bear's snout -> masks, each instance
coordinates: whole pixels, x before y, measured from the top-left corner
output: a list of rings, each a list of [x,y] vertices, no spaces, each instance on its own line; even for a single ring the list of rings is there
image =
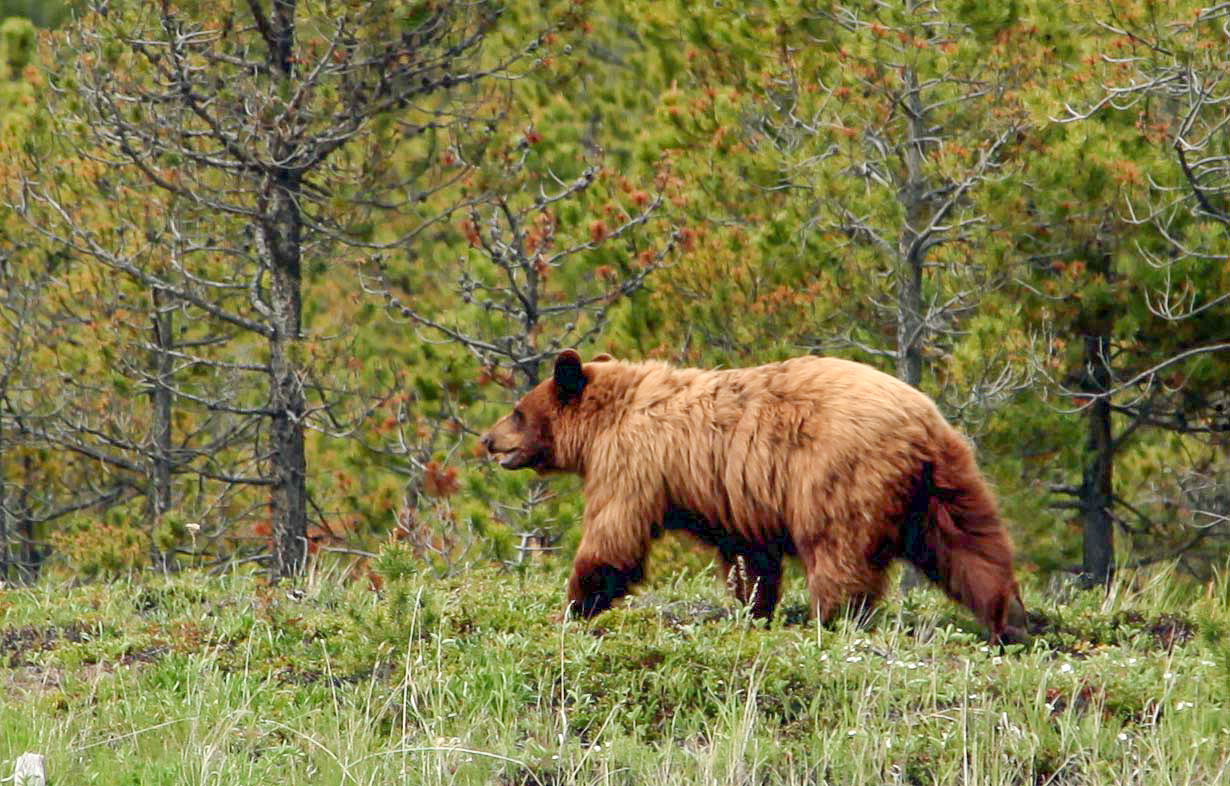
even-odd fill
[[[524,465],[521,447],[516,439],[509,439],[508,434],[498,434],[499,424],[482,435],[479,440],[485,455],[489,458],[494,459],[503,467],[507,469],[514,469]]]

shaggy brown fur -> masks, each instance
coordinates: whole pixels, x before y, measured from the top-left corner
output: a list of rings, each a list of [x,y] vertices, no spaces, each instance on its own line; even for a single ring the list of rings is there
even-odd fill
[[[554,377],[533,389],[481,439],[484,446],[505,467],[577,473],[583,477],[586,501],[584,528],[569,589],[571,611],[587,616],[600,612],[641,578],[649,543],[665,529],[685,530],[718,549],[735,593],[759,616],[770,617],[779,599],[782,557],[796,554],[803,562],[815,612],[825,621],[844,606],[869,607],[883,593],[888,564],[897,557],[909,559],[956,600],[970,608],[996,641],[1024,639],[1024,611],[1012,570],[1012,546],[966,440],[948,424],[928,397],[897,379],[862,364],[833,358],[803,357],[754,368],[712,371],[603,359],[583,365],[571,349],[558,357]]]

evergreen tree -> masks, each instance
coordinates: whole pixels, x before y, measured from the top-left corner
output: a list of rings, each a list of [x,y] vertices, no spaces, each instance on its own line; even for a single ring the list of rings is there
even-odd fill
[[[328,4],[276,0],[233,8],[204,3],[109,3],[90,8],[62,41],[56,85],[64,99],[53,110],[61,132],[85,135],[89,178],[66,184],[41,174],[35,160],[27,161],[22,207],[50,239],[127,277],[147,295],[154,316],[153,407],[166,411],[169,311],[173,303],[187,322],[204,321],[228,336],[227,355],[251,358],[240,362],[202,354],[184,361],[213,375],[215,394],[196,405],[261,422],[252,434],[253,482],[267,486],[274,539],[273,572],[281,577],[297,573],[304,564],[309,513],[305,430],[335,404],[313,380],[320,370],[310,363],[311,325],[304,325],[304,278],[327,267],[339,244],[396,243],[396,238],[374,238],[372,212],[417,203],[449,177],[437,176],[436,150],[456,145],[452,138],[469,133],[488,99],[480,85],[528,60],[532,44],[489,53],[482,46],[499,19],[500,8],[490,3],[380,3],[338,8]],[[123,218],[109,224],[104,199],[135,203],[146,190],[161,194],[165,223],[134,234]],[[393,164],[385,155],[395,150],[420,151]],[[243,380],[253,375],[264,378],[263,394]],[[161,431],[154,439],[155,454],[167,441]],[[177,388],[176,398],[191,401],[191,392]]]

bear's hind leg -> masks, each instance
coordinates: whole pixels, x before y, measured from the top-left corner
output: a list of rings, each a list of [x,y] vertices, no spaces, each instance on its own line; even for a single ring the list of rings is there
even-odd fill
[[[683,531],[696,538],[703,543],[717,548],[722,561],[722,574],[726,582],[741,603],[750,607],[752,615],[760,619],[771,619],[779,599],[780,593],[783,554],[791,549],[787,538],[779,537],[767,543],[754,542],[692,511],[672,506],[663,518],[663,528],[668,531]]]
[[[749,606],[754,618],[771,620],[780,596],[782,567],[782,556],[775,549],[749,550],[738,553],[722,554],[727,584],[742,604]]]
[[[884,592],[886,585],[886,572],[862,560],[855,560],[852,555],[842,555],[828,544],[814,544],[805,548],[800,545],[799,552],[806,574],[813,612],[822,623],[828,623],[840,612],[846,612],[861,622],[865,622]]]

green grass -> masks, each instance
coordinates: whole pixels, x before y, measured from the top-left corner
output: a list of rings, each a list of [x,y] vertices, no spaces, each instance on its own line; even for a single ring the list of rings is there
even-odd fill
[[[1121,580],[1110,593],[1026,590],[1038,638],[1028,650],[991,651],[966,612],[931,591],[890,598],[867,628],[844,621],[826,629],[804,619],[802,589],[795,581],[774,627],[764,631],[735,609],[710,572],[653,582],[623,606],[589,623],[559,622],[564,569],[532,568],[524,574],[482,569],[445,582],[393,577],[381,593],[314,574],[294,594],[247,576],[212,578],[193,573],[128,583],[54,584],[0,591],[0,777],[27,750],[45,753],[51,784],[657,784],[661,783],[1004,784],[1208,784],[1230,777],[1230,618],[1227,582],[1192,587],[1163,574]]]

